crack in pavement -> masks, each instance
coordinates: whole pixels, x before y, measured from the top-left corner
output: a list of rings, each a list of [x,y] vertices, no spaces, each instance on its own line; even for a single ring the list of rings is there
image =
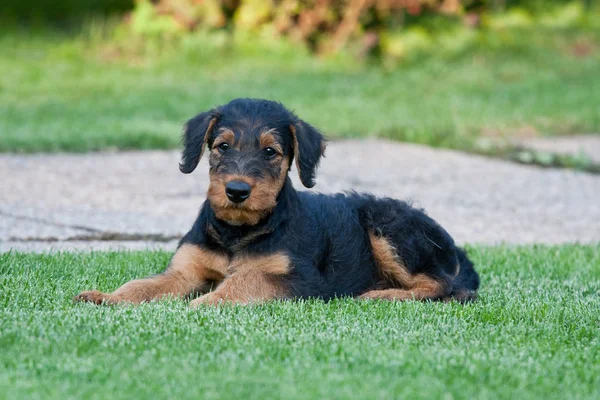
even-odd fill
[[[81,225],[71,224],[64,224],[40,218],[17,215],[0,211],[0,216],[3,216],[19,220],[25,220],[61,228],[67,228],[81,230],[91,233],[86,235],[77,235],[64,238],[52,237],[9,237],[6,241],[21,242],[50,242],[73,241],[141,241],[164,242],[181,239],[182,235],[173,235],[134,233],[126,233],[106,231]]]
[[[90,232],[100,233],[104,232],[98,229],[85,226],[78,225],[64,224],[40,218],[12,214],[0,210],[0,216],[4,216],[15,219],[30,221],[48,225],[57,227],[62,228],[66,228],[82,230]]]

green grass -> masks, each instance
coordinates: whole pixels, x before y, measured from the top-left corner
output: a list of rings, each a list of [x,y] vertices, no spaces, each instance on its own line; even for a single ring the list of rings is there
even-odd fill
[[[474,40],[472,35],[457,35],[454,43],[449,39],[432,54],[422,54],[394,68],[383,68],[341,56],[335,59],[315,59],[296,47],[280,42],[255,45],[248,41],[226,46],[226,40],[218,37],[190,37],[175,44],[136,40],[107,42],[101,35],[5,32],[0,37],[0,152],[85,151],[111,148],[126,149],[170,148],[178,146],[181,123],[199,112],[237,97],[256,97],[280,100],[308,121],[323,129],[330,137],[355,137],[378,136],[459,149],[473,149],[476,140],[480,135],[508,136],[534,132],[549,135],[600,131],[600,32],[593,30],[573,30],[514,29],[480,34]]]
[[[101,307],[71,303],[71,297],[81,290],[93,288],[111,290],[129,279],[160,271],[170,255],[160,252],[37,255],[13,253],[0,255],[0,398],[126,398],[299,398],[366,398],[457,399],[492,398],[597,399],[600,382],[600,245],[591,246],[470,248],[470,252],[482,276],[481,300],[469,305],[409,302],[405,303],[367,302],[344,299],[331,302],[277,302],[259,306],[188,309],[184,301],[166,301],[134,307]]]

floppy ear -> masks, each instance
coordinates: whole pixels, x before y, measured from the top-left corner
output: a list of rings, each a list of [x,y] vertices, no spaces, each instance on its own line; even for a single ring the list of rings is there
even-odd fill
[[[290,131],[293,139],[294,155],[300,179],[304,186],[311,189],[315,184],[314,180],[320,159],[324,155],[326,144],[325,140],[321,133],[315,128],[309,124],[301,120],[297,120],[294,124],[290,125]]]
[[[188,174],[192,172],[196,168],[205,149],[209,137],[213,128],[218,120],[220,114],[215,110],[211,110],[200,114],[189,120],[184,127],[183,140],[184,148],[182,154],[182,159],[179,166],[181,172]]]

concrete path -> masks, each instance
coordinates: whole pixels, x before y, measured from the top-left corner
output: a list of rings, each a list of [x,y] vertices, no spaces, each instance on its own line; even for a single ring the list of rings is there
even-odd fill
[[[377,140],[332,142],[318,174],[316,190],[327,193],[351,189],[411,200],[440,222],[460,242],[493,244],[502,242],[518,244],[579,242],[584,243],[600,242],[600,176],[566,170],[536,168],[455,152]],[[144,152],[38,155],[0,155],[0,252],[11,249],[39,251],[65,249],[174,248],[178,239],[191,225],[203,201],[208,184],[206,159],[191,176],[178,172],[178,151]],[[302,188],[293,170],[295,187]]]

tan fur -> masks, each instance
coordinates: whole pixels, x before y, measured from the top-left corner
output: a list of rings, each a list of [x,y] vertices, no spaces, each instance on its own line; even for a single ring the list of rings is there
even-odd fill
[[[290,125],[290,131],[292,135],[293,142],[294,148],[294,157],[297,170],[300,171],[299,156],[299,146],[298,142],[296,129],[294,125]]]
[[[206,250],[191,244],[183,244],[174,255],[172,259],[169,267],[166,272],[175,272],[180,273],[189,281],[195,281],[216,280],[223,279],[227,272],[227,266],[229,262],[229,258],[224,254]]]
[[[387,239],[383,237],[378,237],[374,234],[370,232],[369,237],[373,253],[373,257],[382,277],[387,281],[394,284],[398,284],[403,287],[410,288],[413,286],[413,277],[408,270],[398,255],[394,247],[390,245]]]
[[[216,137],[212,145],[212,148],[215,149],[222,143],[226,143],[233,147],[235,143],[235,135],[233,131],[228,128],[220,128],[219,131],[219,136]]]
[[[229,266],[228,271],[231,273],[249,269],[272,275],[285,275],[289,273],[291,264],[289,258],[286,254],[277,252],[272,254],[256,256],[258,255],[239,255],[234,258]]]
[[[415,287],[409,290],[401,289],[395,289],[375,290],[367,292],[360,296],[360,298],[367,299],[404,300],[426,300],[430,299],[433,300],[443,298],[445,298],[445,292],[440,284],[431,279],[426,286],[420,287]]]
[[[272,299],[290,297],[282,278],[290,272],[290,260],[288,256],[282,253],[273,254],[257,256],[245,255],[236,256],[231,262],[228,269],[230,274],[216,290],[201,297],[191,302],[190,306],[195,307],[201,304],[217,304],[223,302],[231,302],[241,304],[260,302]]]
[[[273,134],[275,131],[272,129],[261,133],[259,141],[260,145],[262,149],[269,147],[273,148],[280,156],[283,152],[283,150],[278,142],[276,138]]]
[[[227,279],[214,291],[204,295],[194,300],[190,304],[191,307],[196,307],[202,304],[217,305],[223,303],[230,303],[241,304],[258,303],[274,299],[281,299],[288,298],[289,294],[286,286],[281,278],[249,270],[236,273]]]
[[[218,118],[214,117],[216,118],[211,119],[208,125],[208,127],[205,133],[203,143],[201,149],[199,158],[201,158],[205,150],[208,139],[210,135],[209,134],[212,130],[217,121]]]
[[[207,197],[215,213],[216,217],[233,225],[255,225],[273,210],[277,203],[277,197],[283,185],[289,166],[289,161],[283,158],[280,162],[280,173],[277,179],[256,180],[249,177],[238,175],[221,175],[214,173],[210,173],[210,183]],[[229,201],[225,192],[226,183],[233,180],[242,181],[248,183],[252,188],[250,197],[241,204],[236,204]]]
[[[361,298],[375,298],[403,300],[417,299],[415,300],[434,299],[443,297],[447,295],[447,286],[431,277],[424,274],[411,274],[406,267],[400,258],[395,249],[385,237],[379,237],[370,232],[369,236],[375,261],[381,276],[392,288],[370,291],[362,295]]]
[[[284,158],[281,162],[279,179],[276,186],[277,190],[277,195],[281,189],[282,188],[284,183],[287,176],[287,173],[290,167],[288,158]]]
[[[290,296],[283,278],[290,270],[290,261],[288,256],[282,253],[277,253],[264,256],[252,256],[244,255],[234,258],[229,266],[230,274],[216,290],[201,297],[191,302],[190,306],[195,307],[201,304],[218,304],[224,302],[230,302],[241,304],[256,303],[278,298],[286,298]]]
[[[214,252],[189,244],[184,244],[177,251],[173,257],[167,270],[160,274],[149,278],[130,281],[112,293],[104,293],[97,291],[91,291],[83,292],[75,297],[75,301],[84,301],[98,304],[105,303],[111,304],[124,302],[139,303],[170,296],[175,297],[184,297],[198,290],[205,289],[205,285],[211,281],[218,282],[226,277],[229,260],[225,254]]]
[[[270,188],[266,185],[244,176],[210,174],[210,182],[207,197],[215,213],[216,217],[233,225],[255,225],[275,207],[275,199],[269,203],[262,203],[258,201],[266,196],[260,192],[270,192]],[[251,186],[252,190],[250,197],[244,202],[240,204],[236,204],[230,201],[227,196],[225,190],[226,184],[233,180],[246,182]]]

